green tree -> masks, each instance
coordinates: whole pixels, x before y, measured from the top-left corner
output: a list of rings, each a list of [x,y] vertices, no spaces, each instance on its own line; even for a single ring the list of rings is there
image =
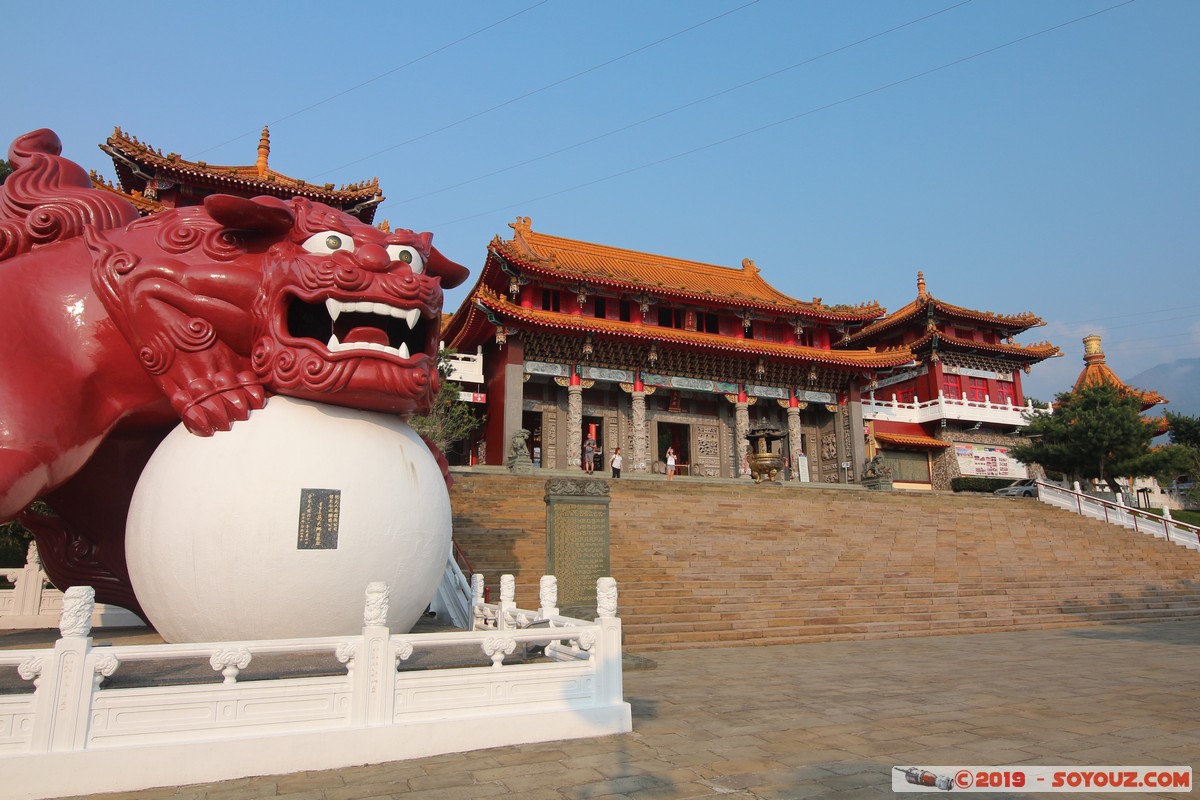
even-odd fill
[[[1164,454],[1151,448],[1155,427],[1141,416],[1141,400],[1135,396],[1110,385],[1097,385],[1057,395],[1053,413],[1037,413],[1023,432],[1032,439],[1030,444],[1012,448],[1012,456],[1026,464],[1037,463],[1047,469],[1062,472],[1071,480],[1097,479],[1107,484],[1115,494],[1121,492],[1117,478],[1158,475],[1163,467]]]
[[[1167,486],[1178,478],[1186,475],[1190,476],[1194,484],[1196,478],[1200,473],[1200,418],[1170,412],[1166,412],[1171,448],[1175,453],[1173,459],[1168,464],[1168,469],[1160,478],[1160,483]],[[1200,488],[1193,486],[1189,498],[1195,502],[1200,502]]]
[[[454,444],[465,438],[484,421],[485,415],[477,416],[471,404],[459,399],[460,385],[449,380],[448,376],[454,351],[443,349],[438,354],[437,368],[442,378],[440,388],[435,398],[429,414],[421,416],[414,415],[410,420],[410,425],[417,433],[427,437],[444,453]]]
[[[4,159],[0,159],[0,184],[3,184],[8,176],[13,170],[11,163]]]

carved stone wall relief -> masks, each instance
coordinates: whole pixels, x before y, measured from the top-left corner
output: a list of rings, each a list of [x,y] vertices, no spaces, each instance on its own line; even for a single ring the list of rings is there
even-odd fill
[[[696,474],[707,477],[719,477],[721,472],[720,451],[720,425],[698,424],[693,427],[695,439],[695,454],[694,458]]]

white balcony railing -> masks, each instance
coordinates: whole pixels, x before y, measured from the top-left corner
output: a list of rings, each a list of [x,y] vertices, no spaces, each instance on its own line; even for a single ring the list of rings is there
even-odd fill
[[[993,403],[987,395],[983,400],[968,400],[965,394],[960,398],[952,398],[940,393],[937,399],[926,401],[900,402],[894,394],[890,400],[874,397],[864,398],[862,404],[864,419],[916,423],[923,423],[947,420],[983,423],[1001,426],[1024,427],[1027,423],[1036,410],[1031,403],[1026,406],[1014,405],[1007,400],[1003,403]],[[1053,408],[1047,407],[1044,412],[1050,413]]]
[[[457,353],[449,358],[449,364],[448,379],[454,382],[462,384],[481,384],[485,382],[483,366],[483,355],[481,345],[474,354],[464,353]]]

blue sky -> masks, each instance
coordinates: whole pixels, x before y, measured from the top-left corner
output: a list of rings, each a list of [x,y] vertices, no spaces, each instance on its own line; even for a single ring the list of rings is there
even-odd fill
[[[432,231],[437,247],[478,274],[489,240],[522,214],[541,232],[730,266],[752,257],[770,283],[796,298],[851,304],[875,300],[895,310],[916,296],[916,272],[923,269],[932,295],[951,303],[1005,313],[1033,311],[1049,322],[1020,339],[1057,343],[1067,355],[1034,368],[1026,391],[1045,400],[1069,386],[1082,367],[1082,335],[1101,333],[1111,366],[1127,379],[1153,365],[1200,354],[1200,152],[1199,3],[1188,0],[828,0],[713,0],[583,3],[570,0],[412,3],[150,3],[134,1],[115,6],[27,4],[7,16],[4,142],[40,126],[58,131],[68,157],[113,179],[112,164],[97,147],[117,125],[156,147],[213,164],[252,164],[260,128],[272,127],[271,167],[305,180],[344,183],[378,177],[388,199],[379,213],[395,226]],[[465,287],[448,294],[448,310],[461,302]]]

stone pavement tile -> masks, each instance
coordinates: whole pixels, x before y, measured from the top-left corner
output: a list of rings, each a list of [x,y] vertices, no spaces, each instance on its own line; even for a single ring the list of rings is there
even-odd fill
[[[268,795],[287,800],[325,800],[325,789],[295,789],[288,792],[279,792],[273,795]]]
[[[714,761],[706,765],[708,772],[717,775],[729,775],[783,769],[787,766],[775,760],[758,758],[737,758],[731,759]]]
[[[273,781],[265,781],[261,779],[240,779],[235,786],[225,786],[221,788],[206,792],[202,795],[207,800],[256,800],[263,797],[274,796],[276,792],[276,787]]]
[[[465,763],[459,771],[444,771],[431,774],[414,776],[408,779],[406,787],[414,791],[420,791],[424,790],[466,786],[479,782],[484,783],[489,781],[476,781],[470,763]]]
[[[885,758],[895,754],[909,751],[913,745],[910,738],[867,742],[861,745],[853,746],[847,746],[847,750],[860,756],[878,758]]]
[[[509,796],[515,794],[523,800],[561,800],[561,795],[558,790],[552,787],[539,787],[535,788],[521,790],[519,793],[509,792]]]
[[[886,785],[890,790],[891,782],[890,769],[875,765],[873,770],[857,772],[851,774],[837,775],[815,781],[820,785],[833,789],[877,788]],[[753,786],[750,791],[756,791]]]
[[[347,785],[359,783],[404,783],[410,778],[427,774],[426,769],[419,765],[410,761],[400,761],[374,765],[365,765],[342,770],[311,773],[304,773],[310,775],[326,776],[333,774],[341,778],[342,782]]]
[[[559,765],[560,769],[556,771],[523,776],[517,775],[505,778],[500,782],[508,789],[517,795],[527,791],[545,787],[553,787],[557,789],[585,783],[593,783],[605,780],[607,776],[595,769],[568,769]]]
[[[281,791],[273,796],[289,800],[326,800],[324,790],[319,788],[308,790],[288,791],[286,792]]]
[[[343,772],[327,771],[314,771],[274,776],[274,781],[279,795],[305,790],[322,790],[326,788],[341,786],[345,783],[344,775],[348,770]]]
[[[703,782],[673,782],[659,786],[639,789],[629,796],[634,797],[638,800],[689,800],[693,798],[705,798],[717,796],[724,798],[729,797]]]
[[[420,791],[414,791],[408,794],[398,795],[404,800],[474,800],[480,798],[504,796],[510,793],[500,784],[475,784],[477,785],[439,788]]]
[[[659,777],[648,775],[635,775],[586,783],[560,788],[560,794],[569,800],[587,800],[608,795],[630,794],[640,796],[641,792],[670,785],[667,781]]]
[[[498,765],[505,766],[515,764],[532,764],[550,761],[562,761],[568,757],[565,751],[558,746],[559,743],[552,743],[556,745],[551,749],[534,749],[521,746],[507,752],[501,751],[493,751],[493,758]]]
[[[362,782],[340,787],[334,787],[323,790],[323,796],[325,800],[365,800],[365,798],[388,797],[395,795],[406,795],[410,794],[410,788],[406,782]],[[257,795],[261,797],[270,795]]]
[[[471,769],[469,775],[475,782],[481,783],[495,781],[505,782],[511,778],[558,775],[568,770],[560,761],[543,761],[539,762],[511,764],[497,767],[489,767],[482,769]]]
[[[432,775],[467,772],[471,769],[501,765],[495,761],[494,750],[488,750],[481,753],[470,754],[464,753],[451,754],[447,756],[436,756],[417,760],[423,774]],[[468,755],[475,755],[470,759]]]

